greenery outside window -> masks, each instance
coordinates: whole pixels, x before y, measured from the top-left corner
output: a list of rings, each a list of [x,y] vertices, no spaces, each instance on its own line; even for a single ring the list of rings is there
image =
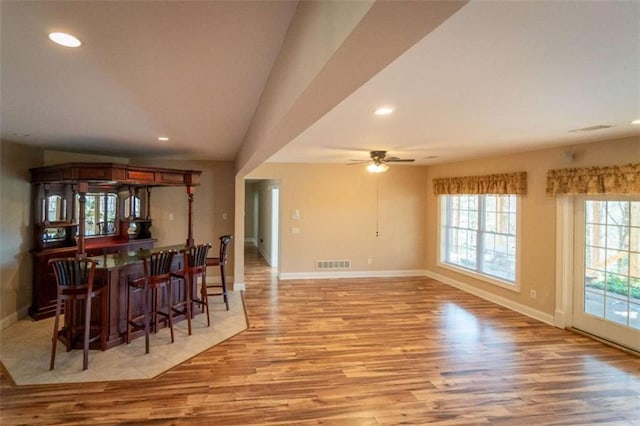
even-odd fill
[[[640,319],[638,314],[640,310],[640,202],[631,200],[586,200],[584,208],[585,214],[585,230],[584,253],[585,264],[584,277],[584,312],[609,320],[640,330]]]
[[[441,195],[441,235],[440,260],[443,264],[486,276],[511,286],[516,285],[517,255],[517,195],[500,195],[490,194],[476,195]]]

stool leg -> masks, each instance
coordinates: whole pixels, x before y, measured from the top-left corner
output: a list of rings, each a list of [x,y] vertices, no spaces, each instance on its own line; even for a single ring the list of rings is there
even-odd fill
[[[71,351],[73,338],[73,331],[75,331],[75,327],[72,325],[76,323],[75,320],[74,315],[76,307],[76,303],[67,299],[64,301],[65,311],[65,323],[63,327],[63,330],[66,337],[66,351],[69,352]]]
[[[61,301],[58,297],[56,304],[56,314],[54,324],[52,343],[52,349],[50,361],[50,370],[54,370],[56,350],[58,337],[58,333],[59,321],[61,309]]]
[[[192,280],[190,275],[186,275],[184,279],[184,289],[185,297],[186,313],[188,329],[188,335],[190,336],[192,333],[191,320],[192,316],[191,309],[191,302],[192,284],[193,280]]]
[[[129,344],[131,339],[131,302],[130,303],[131,297],[131,287],[127,285],[127,321],[126,328],[127,326],[126,335],[126,344]]]
[[[174,343],[173,317],[173,310],[171,306],[173,298],[173,295],[171,281],[169,281],[168,286],[168,298],[167,302],[168,320],[168,325],[170,329],[171,339],[171,343]]]
[[[226,286],[225,271],[225,267],[224,263],[221,263],[220,267],[221,273],[221,281],[222,285],[223,299],[226,306],[226,310],[228,311],[229,310],[229,306],[227,292]]]
[[[157,287],[151,287],[151,306],[154,308],[150,312],[150,318],[153,329],[153,333],[157,335],[158,329],[158,321],[157,317],[158,307],[158,302]]]
[[[201,285],[201,298],[204,304],[207,318],[207,325],[209,328],[210,324],[210,315],[208,301],[208,293],[206,281],[206,275],[203,276],[203,281]]]
[[[100,296],[101,302],[102,302],[101,307],[100,323],[101,341],[101,349],[102,351],[106,350],[107,343],[108,329],[107,311],[108,307],[107,301],[108,295],[108,288],[104,288]]]
[[[91,305],[92,297],[88,296],[85,300],[85,325],[83,347],[83,370],[87,370],[88,366],[88,359],[89,345],[90,333],[91,311]]]
[[[149,322],[148,295],[149,291],[147,282],[145,282],[143,289],[142,302],[143,316],[145,336],[145,352],[147,355],[150,351],[150,346],[149,337],[150,327]]]

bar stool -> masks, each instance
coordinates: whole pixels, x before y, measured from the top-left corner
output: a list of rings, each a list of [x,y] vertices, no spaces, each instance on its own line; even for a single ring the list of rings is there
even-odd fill
[[[206,267],[215,266],[220,266],[221,284],[216,283],[208,284],[202,289],[202,298],[207,302],[206,306],[208,316],[208,296],[218,296],[222,295],[227,311],[229,310],[229,305],[226,284],[226,278],[225,274],[228,252],[228,245],[234,236],[231,235],[224,235],[219,238],[220,242],[219,257],[208,258],[206,262]],[[221,288],[220,292],[213,293],[209,293],[208,288]]]
[[[70,258],[51,258],[48,263],[52,266],[57,284],[57,293],[56,310],[52,341],[52,348],[50,362],[50,370],[54,370],[57,342],[59,337],[63,338],[68,353],[82,332],[83,352],[83,370],[88,369],[88,356],[89,344],[100,339],[102,351],[106,349],[107,303],[106,286],[94,286],[95,269],[98,262],[94,260]],[[91,325],[92,301],[95,296],[100,298],[101,306],[99,324]],[[63,329],[59,331],[59,323],[63,300],[65,317]],[[81,315],[82,311],[78,309],[77,302],[84,300],[84,319]]]
[[[170,331],[171,343],[174,343],[173,320],[171,305],[172,296],[171,279],[171,268],[173,259],[177,252],[172,250],[148,254],[143,257],[143,276],[135,279],[129,279],[127,297],[127,326],[126,343],[130,343],[132,331],[145,330],[145,351],[149,354],[149,339],[150,325],[154,326],[154,333],[157,333],[158,325],[158,316],[166,317]],[[142,292],[141,302],[142,308],[142,313],[132,317],[131,295],[137,292]],[[160,308],[160,301],[158,295],[158,288],[168,288],[169,293],[167,301],[167,310],[163,312]]]
[[[198,281],[200,280],[202,288],[206,286],[206,265],[207,255],[211,245],[207,243],[189,247],[180,251],[184,258],[183,263],[183,269],[171,275],[184,283],[184,298],[176,302],[172,302],[173,313],[184,314],[187,319],[188,327],[188,333],[190,336],[192,332],[191,323],[192,313],[193,311],[192,304],[197,303],[207,308],[207,325],[210,326],[208,307],[207,302],[192,295],[195,289],[197,294]]]

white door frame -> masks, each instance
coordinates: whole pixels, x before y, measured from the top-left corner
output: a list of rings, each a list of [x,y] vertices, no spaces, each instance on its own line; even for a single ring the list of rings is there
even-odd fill
[[[564,195],[556,197],[556,299],[554,317],[554,325],[561,328],[573,327],[573,289],[574,267],[574,197],[567,195]]]
[[[272,268],[278,268],[279,260],[279,206],[280,190],[279,186],[275,185],[271,187],[271,264]]]

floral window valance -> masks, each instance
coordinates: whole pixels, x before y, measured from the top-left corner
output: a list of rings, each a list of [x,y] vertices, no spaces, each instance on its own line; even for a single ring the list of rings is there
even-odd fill
[[[517,172],[515,173],[486,175],[480,176],[449,177],[443,178],[435,178],[433,181],[433,187],[435,195],[448,194],[509,194],[522,195],[526,194],[527,188],[527,172]]]
[[[567,194],[640,194],[640,163],[617,166],[578,168],[558,169],[548,170],[547,175],[546,193],[550,195]]]

